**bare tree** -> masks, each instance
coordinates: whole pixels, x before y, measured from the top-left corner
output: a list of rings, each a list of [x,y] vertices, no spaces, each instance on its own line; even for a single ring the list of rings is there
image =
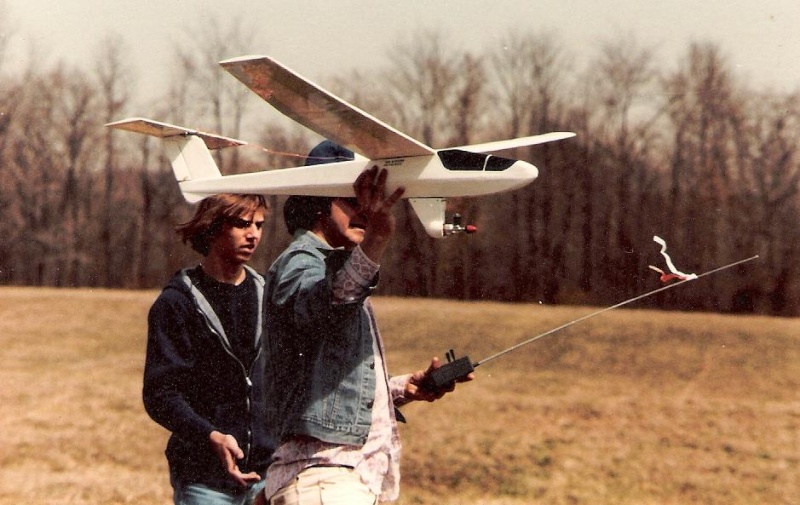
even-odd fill
[[[9,200],[8,214],[18,226],[11,230],[15,253],[19,255],[12,265],[12,280],[37,284],[76,285],[92,276],[91,266],[82,247],[93,242],[92,222],[81,219],[90,212],[93,201],[89,193],[92,155],[86,144],[97,125],[92,122],[97,110],[92,109],[95,92],[86,83],[87,79],[79,72],[58,68],[43,75],[31,74],[15,97],[14,116],[4,136],[6,150],[3,156],[4,187],[13,188],[15,197]]]
[[[800,133],[800,94],[779,97],[757,94],[747,103],[748,117],[739,156],[743,164],[731,205],[731,225],[736,231],[735,252],[742,256],[756,251],[763,257],[757,283],[740,287],[733,295],[737,309],[767,311],[777,314],[787,314],[791,299],[798,297],[800,286],[791,280],[799,276],[791,267],[800,252],[800,233],[795,225],[800,205],[800,161],[795,140]]]
[[[618,287],[620,296],[627,296],[636,290],[637,285],[622,277],[641,270],[646,261],[638,244],[646,243],[648,234],[656,216],[646,214],[644,195],[651,163],[651,150],[655,144],[657,120],[664,114],[655,97],[660,96],[657,92],[658,77],[653,50],[639,45],[633,37],[623,36],[601,44],[599,55],[591,64],[587,81],[592,83],[592,93],[597,101],[593,109],[591,135],[605,146],[607,163],[604,167],[605,190],[597,193],[601,201],[595,200],[595,208],[604,209],[605,232],[596,238],[603,240],[602,249],[606,251],[608,281],[611,286]]]
[[[96,71],[103,112],[102,121],[107,124],[119,118],[123,109],[129,102],[132,73],[125,63],[123,44],[119,38],[109,38],[102,44]],[[99,284],[109,287],[121,284],[120,273],[114,274],[115,243],[112,239],[112,231],[116,213],[113,195],[115,187],[114,176],[120,170],[117,159],[117,149],[115,143],[117,135],[106,127],[104,131],[104,155],[103,212],[100,213],[100,238],[99,243],[102,251],[99,275]]]
[[[10,43],[14,38],[16,31],[10,18],[5,0],[1,0],[0,3],[0,35],[0,61],[0,69],[4,69],[8,48]]]
[[[460,69],[456,74],[453,108],[449,111],[450,121],[454,126],[453,136],[446,145],[450,146],[470,145],[486,128],[485,120],[490,107],[487,98],[487,72],[483,57],[465,54],[460,65]],[[438,244],[438,269],[435,288],[436,295],[459,298],[469,298],[471,293],[475,292],[476,275],[480,253],[478,247],[469,241],[469,237],[453,237],[449,240]],[[451,199],[448,206],[448,212],[459,215],[468,222],[474,222],[480,218],[480,206],[476,198]]]
[[[561,44],[551,32],[533,33],[513,32],[505,38],[494,52],[495,80],[498,84],[495,99],[500,112],[494,120],[498,130],[508,137],[515,137],[548,131],[558,123],[559,91],[564,86],[565,76],[571,65],[570,58],[561,48]],[[514,243],[509,244],[511,276],[509,280],[514,299],[538,298],[552,301],[557,289],[555,278],[552,274],[554,266],[559,260],[557,252],[564,249],[558,245],[566,239],[566,229],[554,229],[554,224],[564,217],[561,205],[556,202],[564,193],[561,185],[563,177],[542,177],[530,188],[515,192],[500,201],[504,203],[500,214],[512,217]],[[547,147],[538,147],[525,153],[519,150],[513,154],[533,161],[532,155],[538,155],[546,167],[549,163]]]
[[[510,155],[536,163],[542,171],[535,184],[508,194],[450,201],[450,211],[460,211],[483,230],[476,236],[429,239],[408,206],[398,211],[398,232],[382,280],[382,293],[598,304],[617,302],[624,293],[641,292],[647,250],[654,232],[666,237],[685,270],[698,271],[755,253],[761,254],[756,276],[744,281],[739,272],[713,277],[689,290],[671,291],[656,302],[661,306],[713,310],[748,310],[793,316],[800,313],[800,233],[794,224],[800,208],[800,164],[795,141],[800,133],[800,97],[775,93],[756,94],[738,84],[722,51],[713,44],[692,44],[673,72],[661,77],[653,51],[624,36],[602,44],[585,73],[575,73],[570,58],[552,35],[518,32],[489,54],[467,54],[452,50],[438,33],[418,33],[392,50],[386,73],[331,78],[340,96],[436,148],[565,129],[579,132],[578,139],[518,151]],[[101,123],[118,118],[130,103],[129,81],[120,46],[112,40],[105,45],[92,76],[61,65],[45,71],[38,65],[15,77],[0,75],[0,227],[0,283],[157,287],[169,273],[196,258],[175,239],[174,226],[191,213],[160,150],[151,138],[108,134]],[[246,102],[252,94],[218,67],[218,60],[248,51],[253,36],[236,21],[227,29],[212,21],[188,36],[192,42],[176,55],[179,72],[163,102],[174,108],[168,120],[236,136],[246,121]],[[236,172],[300,164],[311,143],[305,131],[268,125],[259,132],[264,150],[258,153],[254,144],[222,156],[221,165],[234,163]],[[273,213],[265,232],[267,245],[256,260],[266,266],[289,239],[281,219],[282,198],[272,197]]]
[[[417,33],[410,41],[399,44],[390,51],[390,69],[382,75],[382,89],[395,114],[387,120],[413,137],[432,147],[441,146],[453,137],[452,111],[454,99],[457,95],[456,86],[460,58],[447,49],[446,44],[438,32]],[[427,295],[435,291],[438,266],[436,249],[441,245],[434,243],[424,231],[408,205],[402,205],[398,218],[398,228],[408,231],[405,235],[396,239],[396,248],[386,261],[403,263],[411,266],[402,269],[398,283],[403,286],[402,290]]]
[[[60,85],[62,93],[57,112],[58,127],[61,135],[58,139],[63,157],[63,166],[66,172],[59,208],[63,221],[61,230],[65,253],[59,260],[59,285],[79,286],[86,277],[96,279],[96,275],[82,250],[83,246],[92,242],[89,237],[92,232],[92,221],[85,218],[94,202],[90,190],[91,172],[88,167],[92,153],[89,148],[91,139],[98,131],[96,102],[97,90],[87,83],[88,79],[80,73],[73,71],[59,74],[56,80]]]
[[[257,33],[253,27],[246,24],[242,18],[233,18],[228,25],[224,25],[215,17],[208,17],[207,22],[193,31],[188,32],[185,37],[190,43],[177,46],[176,57],[178,61],[175,87],[172,98],[183,107],[181,121],[191,120],[215,132],[238,138],[245,119],[246,105],[251,97],[249,92],[219,66],[219,61],[238,55],[251,53]],[[225,159],[221,150],[214,153],[222,170],[228,162],[233,170],[238,170],[240,150],[226,150],[231,159]]]
[[[718,46],[711,44],[692,44],[684,64],[666,80],[666,93],[672,97],[669,114],[675,134],[672,164],[671,217],[683,225],[673,231],[673,240],[699,260],[699,264],[715,264],[731,250],[733,233],[728,218],[732,193],[736,191],[735,182],[740,163],[737,147],[741,141],[739,137],[742,127],[741,107],[743,103],[733,82],[727,62]],[[725,307],[729,296],[720,287],[721,280],[717,277],[704,284],[705,290],[696,289],[692,291],[694,298],[686,301],[703,307],[706,299],[714,307]]]
[[[430,146],[439,147],[452,137],[453,125],[449,120],[451,116],[447,113],[452,107],[455,96],[456,76],[460,70],[460,58],[447,47],[447,43],[439,32],[429,31],[416,34],[410,42],[400,43],[389,52],[390,68],[383,76],[383,88],[396,113],[395,123],[410,135]]]

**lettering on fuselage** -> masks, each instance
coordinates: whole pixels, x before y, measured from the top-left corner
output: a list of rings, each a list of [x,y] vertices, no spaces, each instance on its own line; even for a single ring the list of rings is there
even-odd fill
[[[394,159],[390,159],[384,160],[383,164],[383,168],[400,166],[404,163],[405,159],[403,158],[396,158]]]

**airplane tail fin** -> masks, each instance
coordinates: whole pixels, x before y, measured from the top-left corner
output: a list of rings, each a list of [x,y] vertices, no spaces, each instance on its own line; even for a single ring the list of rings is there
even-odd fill
[[[106,124],[107,127],[155,136],[161,139],[177,180],[181,188],[184,198],[191,203],[197,202],[208,195],[195,194],[184,190],[183,182],[218,178],[222,176],[209,150],[219,149],[224,147],[244,145],[243,141],[160,122],[142,118],[132,118]]]
[[[203,179],[220,178],[221,174],[205,142],[200,138],[194,135],[168,137],[163,139],[164,148],[172,166],[174,174],[180,186],[189,181]],[[181,187],[182,194],[188,202],[195,203],[207,195],[198,195],[187,192]]]

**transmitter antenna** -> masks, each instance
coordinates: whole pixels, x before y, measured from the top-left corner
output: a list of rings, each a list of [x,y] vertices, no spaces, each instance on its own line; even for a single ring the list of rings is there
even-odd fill
[[[758,258],[758,254],[749,258],[737,261],[684,280],[656,289],[594,312],[576,319],[531,338],[481,360],[472,365],[476,367],[544,337],[585,320],[617,308],[653,295],[676,287],[682,284],[741,264]]]
[[[755,255],[679,281],[648,292],[596,311],[566,323],[514,345],[474,363],[466,356],[456,359],[454,351],[450,349],[446,355],[448,362],[430,373],[424,386],[429,389],[440,389],[447,386],[471,373],[476,367],[516,350],[535,341],[571,326],[601,314],[681,285],[687,282],[701,278],[742,264],[757,259],[759,255]]]

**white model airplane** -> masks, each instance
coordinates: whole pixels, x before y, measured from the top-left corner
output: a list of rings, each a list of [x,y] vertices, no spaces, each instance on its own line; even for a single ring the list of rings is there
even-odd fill
[[[530,163],[496,156],[489,153],[564,139],[576,135],[570,132],[557,132],[509,140],[442,149],[434,149],[406,135],[323,89],[272,59],[264,56],[250,56],[221,61],[221,66],[282,113],[322,136],[356,153],[354,160],[317,165],[222,176],[209,150],[247,144],[243,141],[142,118],[132,118],[110,123],[105,126],[156,136],[162,139],[183,195],[190,203],[216,193],[259,193],[275,195],[297,194],[315,196],[354,197],[353,183],[362,170],[376,165],[387,170],[387,190],[390,194],[396,187],[405,186],[404,198],[408,199],[429,235],[436,238],[460,231],[469,231],[458,223],[445,223],[445,198],[450,197],[477,196],[515,189],[532,182],[538,175],[538,169]]]

